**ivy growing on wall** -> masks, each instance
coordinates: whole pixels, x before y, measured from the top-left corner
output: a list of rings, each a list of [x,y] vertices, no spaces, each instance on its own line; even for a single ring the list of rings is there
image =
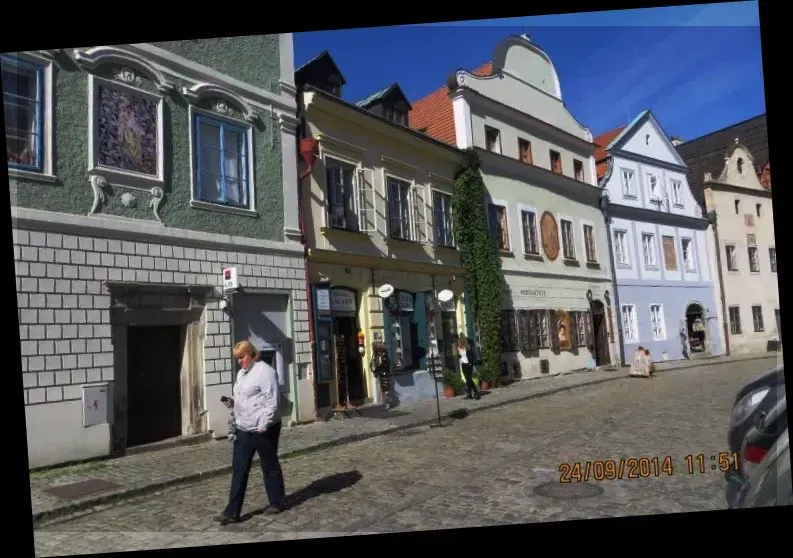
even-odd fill
[[[480,160],[477,152],[472,148],[465,150],[463,163],[456,174],[453,189],[452,203],[455,237],[461,253],[461,263],[466,272],[466,283],[475,323],[479,324],[481,343],[480,352],[482,363],[481,378],[491,383],[495,382],[500,375],[501,331],[501,266],[499,253],[489,231],[485,202],[487,194],[480,170]]]

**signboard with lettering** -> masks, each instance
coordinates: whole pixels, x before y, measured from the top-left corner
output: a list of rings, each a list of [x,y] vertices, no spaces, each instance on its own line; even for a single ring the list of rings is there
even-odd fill
[[[398,292],[397,297],[398,307],[400,312],[412,312],[414,309],[414,302],[413,295],[408,292]]]
[[[652,364],[652,360],[650,355],[646,354],[644,350],[636,350],[634,353],[632,362],[630,368],[629,375],[633,377],[649,377]]]
[[[357,308],[356,297],[356,293],[352,290],[341,288],[335,288],[330,291],[330,309],[334,316],[340,316],[355,317]]]

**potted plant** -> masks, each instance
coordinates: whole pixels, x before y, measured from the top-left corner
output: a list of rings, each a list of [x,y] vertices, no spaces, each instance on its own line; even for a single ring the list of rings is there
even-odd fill
[[[451,370],[445,370],[443,375],[444,393],[445,397],[450,398],[455,396],[457,392],[457,388],[459,388],[462,384],[461,378],[455,373]]]
[[[487,370],[483,370],[481,374],[481,386],[482,390],[487,390],[496,387],[497,380],[497,376],[491,373]]]

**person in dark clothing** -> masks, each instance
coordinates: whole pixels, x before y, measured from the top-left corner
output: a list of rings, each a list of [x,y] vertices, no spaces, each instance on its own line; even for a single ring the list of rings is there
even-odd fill
[[[463,374],[466,381],[467,394],[465,399],[470,399],[474,398],[479,400],[481,396],[473,380],[473,366],[475,359],[474,354],[466,337],[462,333],[458,337],[457,348]]]

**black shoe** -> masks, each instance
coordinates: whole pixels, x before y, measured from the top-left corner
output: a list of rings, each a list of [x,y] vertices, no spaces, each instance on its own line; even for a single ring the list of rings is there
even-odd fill
[[[282,513],[287,509],[286,505],[274,506],[276,505],[270,505],[263,511],[267,515],[276,515]]]
[[[479,400],[481,399],[481,395],[478,393],[477,392],[474,396],[474,399]]]
[[[222,513],[217,516],[213,519],[217,522],[222,526],[227,525],[231,523],[237,523],[241,520],[238,518],[233,518],[229,516],[224,513]]]

